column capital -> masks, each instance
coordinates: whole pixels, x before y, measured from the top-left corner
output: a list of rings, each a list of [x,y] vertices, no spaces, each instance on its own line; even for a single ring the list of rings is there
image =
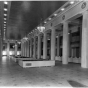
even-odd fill
[[[64,22],[61,24],[65,25],[63,24],[67,24],[71,21],[62,21]]]
[[[47,35],[47,31],[44,31],[43,34],[45,34],[46,33]]]
[[[38,36],[41,36],[41,34],[38,34]]]
[[[52,27],[51,30],[52,32],[52,30],[56,30],[55,27]]]
[[[88,13],[88,10],[86,10],[81,13],[82,15],[86,13]]]

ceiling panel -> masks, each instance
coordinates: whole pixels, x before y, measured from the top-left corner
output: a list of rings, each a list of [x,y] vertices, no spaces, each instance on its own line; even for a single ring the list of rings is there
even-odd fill
[[[16,40],[20,39],[26,35],[37,26],[40,22],[41,18],[43,19],[41,20],[44,20],[48,17],[60,7],[65,3],[67,2],[65,1],[12,1],[11,4],[10,13],[8,25],[7,30],[7,34],[6,32],[7,36],[5,36],[9,39],[16,39]]]

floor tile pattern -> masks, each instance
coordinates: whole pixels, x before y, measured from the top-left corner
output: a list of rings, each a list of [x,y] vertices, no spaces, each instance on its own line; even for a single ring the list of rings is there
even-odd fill
[[[79,87],[81,87],[82,85],[84,86],[88,86],[88,69],[84,69],[80,67],[80,64],[76,64],[70,63],[67,65],[62,65],[61,62],[56,61],[56,66],[52,67],[41,67],[27,68],[23,68],[21,67],[16,63],[9,58],[5,57],[1,59],[0,64],[0,86],[9,86],[20,87],[18,86],[26,87],[30,87],[28,86],[33,87],[74,87],[75,84],[75,88],[79,86],[76,86],[76,85],[80,84]],[[72,81],[74,81],[74,82],[72,85]]]

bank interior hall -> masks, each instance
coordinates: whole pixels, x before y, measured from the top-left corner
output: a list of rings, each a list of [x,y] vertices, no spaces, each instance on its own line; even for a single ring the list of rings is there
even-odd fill
[[[0,1],[0,86],[7,87],[60,87],[88,87],[88,53],[87,55],[88,49],[88,1],[81,0],[81,1],[74,0],[72,1],[68,0],[70,1]]]

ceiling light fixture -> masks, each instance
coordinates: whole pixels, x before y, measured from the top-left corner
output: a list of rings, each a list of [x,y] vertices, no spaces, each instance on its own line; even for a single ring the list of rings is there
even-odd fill
[[[66,9],[65,8],[61,8],[62,11]]]
[[[6,18],[3,19],[6,20]]]
[[[43,23],[48,23],[46,21]]]
[[[3,22],[6,23],[6,21]]]
[[[4,1],[4,4],[8,4],[8,2],[6,1]]]
[[[7,11],[6,7],[5,9],[4,7],[4,11]]]
[[[6,26],[6,24],[3,25]]]
[[[4,14],[4,16],[7,16],[7,14]]]
[[[54,16],[57,16],[57,14],[54,14]]]
[[[71,1],[70,4],[74,4],[74,1]]]
[[[51,18],[48,19],[51,20]]]
[[[4,28],[6,28],[5,26]]]

